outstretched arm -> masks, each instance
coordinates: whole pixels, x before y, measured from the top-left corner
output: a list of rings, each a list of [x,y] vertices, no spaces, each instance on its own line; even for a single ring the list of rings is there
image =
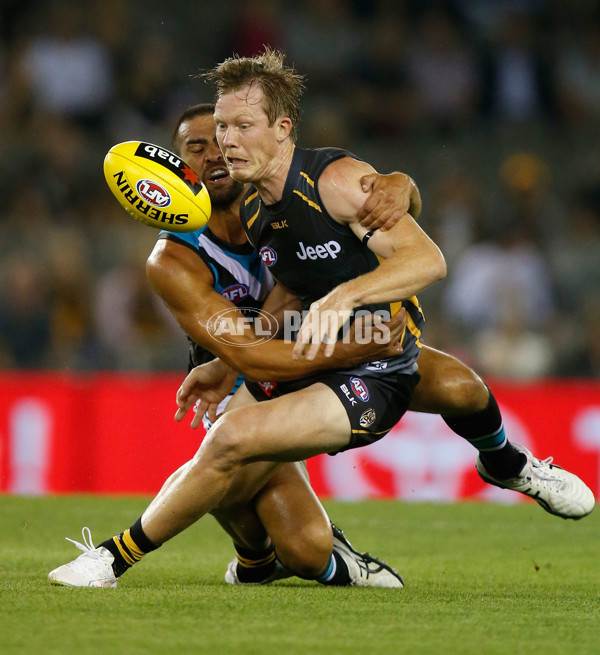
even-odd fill
[[[347,345],[333,358],[317,357],[311,362],[296,360],[292,357],[293,344],[275,339],[260,342],[240,311],[231,303],[213,289],[213,277],[208,268],[192,250],[178,243],[162,238],[157,243],[147,262],[147,276],[154,289],[164,301],[182,328],[193,341],[214,353],[228,365],[250,379],[281,381],[301,378],[320,370],[331,368],[344,368],[359,362],[389,356],[394,350],[401,322],[397,322],[391,335],[392,344],[373,341],[362,344]],[[219,339],[217,335],[227,333],[227,339]],[[222,310],[228,310],[225,320],[221,314]],[[237,329],[230,330],[232,323]]]
[[[366,304],[400,301],[412,297],[436,281],[444,277],[446,273],[445,261],[438,247],[419,226],[410,214],[405,214],[399,222],[386,232],[376,231],[368,241],[368,247],[386,260],[374,270],[338,286],[323,298],[313,304],[300,329],[294,351],[297,357],[304,355],[310,360],[318,355],[322,342],[327,341],[324,352],[325,356],[332,356],[336,347],[336,334],[354,309]],[[374,170],[368,164],[349,158],[344,158],[333,163],[326,168],[319,181],[319,192],[329,214],[340,222],[348,225],[360,240],[368,232],[358,221],[358,213],[363,201],[360,179]],[[338,322],[319,320],[326,309],[338,315]]]

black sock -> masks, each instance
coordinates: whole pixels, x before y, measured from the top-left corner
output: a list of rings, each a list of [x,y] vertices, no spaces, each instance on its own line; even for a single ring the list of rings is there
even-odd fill
[[[489,390],[489,400],[485,410],[461,417],[441,417],[454,432],[468,441],[479,451],[481,460],[488,472],[495,478],[500,480],[515,477],[522,469],[526,461],[526,456],[517,450],[507,439],[504,432],[502,417],[494,395]]]
[[[480,458],[487,471],[495,478],[499,480],[504,480],[515,477],[518,475],[527,461],[526,455],[518,450],[508,441],[503,447],[494,451],[480,452]]]
[[[159,547],[149,540],[143,530],[140,517],[132,526],[123,532],[98,545],[108,549],[114,555],[114,561],[112,565],[115,576],[119,577],[135,563],[142,559],[145,555]]]
[[[339,553],[334,550],[327,570],[317,579],[318,582],[325,585],[346,586],[350,584],[350,578],[348,568],[345,561]]]
[[[258,583],[263,582],[270,577],[275,570],[276,566],[276,556],[274,546],[271,545],[269,548],[261,551],[254,551],[234,544],[238,561],[237,568],[237,575],[240,582],[245,583]]]

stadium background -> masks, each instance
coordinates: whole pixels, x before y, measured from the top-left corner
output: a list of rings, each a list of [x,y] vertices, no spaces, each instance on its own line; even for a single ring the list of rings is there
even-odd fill
[[[600,394],[600,10],[596,1],[488,0],[422,1],[310,0],[304,3],[276,0],[168,3],[163,0],[91,1],[3,0],[0,10],[0,191],[2,199],[0,261],[0,491],[15,493],[94,492],[152,493],[197,444],[198,435],[172,421],[174,394],[186,364],[186,340],[144,281],[144,263],[157,233],[131,220],[117,204],[104,183],[101,164],[108,147],[122,140],[141,139],[168,146],[173,121],[187,105],[212,99],[211,90],[193,76],[233,53],[254,54],[264,42],[282,48],[308,80],[299,144],[347,146],[382,171],[402,169],[417,179],[425,202],[421,223],[446,253],[449,277],[420,296],[427,318],[426,343],[457,355],[494,382],[512,436],[579,473],[599,494]],[[482,487],[474,476],[470,447],[447,433],[440,419],[410,416],[390,438],[359,454],[317,459],[310,467],[319,493],[343,497],[390,495],[408,499],[506,498]]]

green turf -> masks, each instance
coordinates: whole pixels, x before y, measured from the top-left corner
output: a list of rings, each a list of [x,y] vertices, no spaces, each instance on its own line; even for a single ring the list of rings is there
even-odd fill
[[[384,557],[403,573],[407,585],[404,590],[329,588],[295,579],[264,587],[231,587],[222,582],[225,567],[232,555],[228,540],[211,518],[204,519],[127,573],[116,590],[52,588],[46,581],[47,571],[79,554],[64,536],[80,539],[81,525],[89,525],[97,542],[130,525],[146,506],[146,498],[65,497],[35,499],[0,496],[0,653],[24,655],[198,653],[233,655],[442,654],[506,654],[535,652],[544,655],[600,653],[600,572],[598,546],[600,511],[579,522],[564,521],[546,514],[534,504],[507,507],[481,504],[434,505],[387,502],[325,503],[331,517],[342,526],[355,545]]]

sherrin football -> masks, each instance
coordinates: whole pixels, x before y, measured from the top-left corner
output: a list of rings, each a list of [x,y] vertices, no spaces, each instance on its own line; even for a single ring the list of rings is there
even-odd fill
[[[203,227],[209,219],[211,211],[211,202],[207,189],[192,168],[176,154],[153,144],[137,141],[127,141],[113,146],[106,155],[104,162],[104,174],[109,187],[123,208],[138,221],[155,228],[179,232],[190,232]]]

